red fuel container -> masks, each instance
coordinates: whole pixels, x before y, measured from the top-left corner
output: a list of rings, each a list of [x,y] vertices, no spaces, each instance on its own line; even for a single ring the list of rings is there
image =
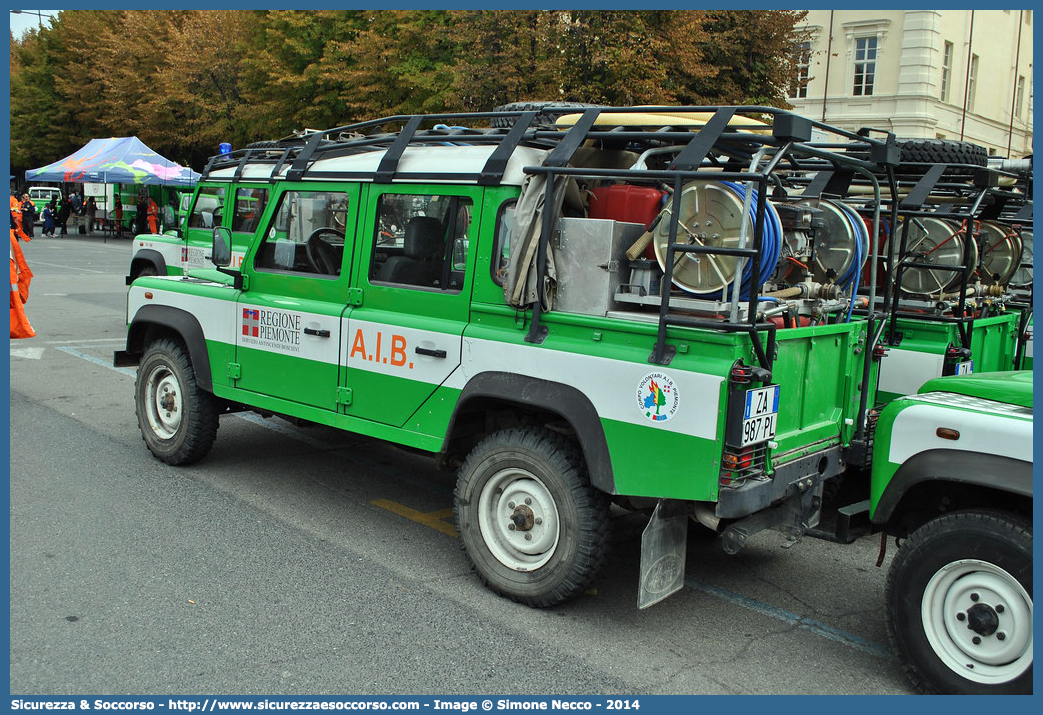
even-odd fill
[[[590,199],[588,216],[591,218],[610,219],[623,222],[638,223],[647,227],[659,213],[664,192],[654,188],[622,184],[616,184],[594,188]]]

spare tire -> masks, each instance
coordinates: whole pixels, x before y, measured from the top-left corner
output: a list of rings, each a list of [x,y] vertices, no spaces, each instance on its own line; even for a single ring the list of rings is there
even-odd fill
[[[283,150],[289,147],[294,147],[303,146],[310,140],[311,135],[303,136],[290,136],[277,140],[264,140],[252,142],[245,147],[248,149],[264,149]],[[333,143],[330,139],[324,138],[319,141],[320,146]]]
[[[951,164],[981,166],[987,166],[988,160],[988,154],[986,148],[970,142],[940,139],[906,139],[898,141],[901,163],[936,164]]]
[[[534,120],[533,124],[554,124],[557,118],[563,114],[562,112],[544,112],[543,109],[573,109],[580,110],[593,107],[602,107],[606,105],[575,102],[553,101],[545,101],[543,102],[515,102],[495,107],[492,111],[497,112],[514,112],[537,111],[538,113]],[[508,128],[513,126],[515,122],[515,117],[494,117],[489,120],[492,128]]]

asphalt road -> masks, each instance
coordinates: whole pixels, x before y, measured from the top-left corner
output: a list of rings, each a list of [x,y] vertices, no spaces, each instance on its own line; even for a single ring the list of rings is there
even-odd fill
[[[112,351],[122,347],[128,239],[40,238],[24,247],[35,277],[26,311],[39,336],[11,343],[11,591],[11,693],[24,695],[337,694],[890,694],[911,692],[886,643],[882,597],[886,568],[876,568],[876,538],[844,546],[806,539],[787,549],[782,534],[762,532],[738,556],[726,556],[715,541],[690,537],[685,589],[644,612],[636,609],[639,524],[624,518],[614,525],[612,562],[587,594],[561,607],[536,611],[494,596],[471,573],[451,525],[453,476],[437,471],[430,459],[356,435],[248,415],[224,416],[214,451],[195,466],[174,469],[151,458],[138,433],[132,398],[133,371],[111,367]]]

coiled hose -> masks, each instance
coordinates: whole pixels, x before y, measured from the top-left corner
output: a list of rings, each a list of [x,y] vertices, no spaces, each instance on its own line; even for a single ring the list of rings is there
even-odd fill
[[[759,276],[760,284],[755,288],[759,289],[775,271],[781,252],[783,230],[780,216],[770,201],[766,201],[759,266]],[[743,268],[739,294],[740,300],[748,300],[753,270],[753,261],[746,261]],[[743,185],[732,182],[723,181],[719,183],[732,190],[741,201],[745,201],[746,189]],[[758,192],[754,190],[751,194],[749,216],[752,226],[756,226],[756,219]],[[733,285],[729,284],[726,291],[715,291],[707,297],[719,299],[723,293],[730,299]]]
[[[850,290],[851,299],[845,322],[850,322],[856,301],[858,285],[860,284],[862,267],[869,252],[869,239],[865,224],[861,216],[851,208],[842,202],[836,202],[835,205],[839,208],[847,223],[854,242],[854,257],[842,276],[838,277],[838,284],[846,290]]]

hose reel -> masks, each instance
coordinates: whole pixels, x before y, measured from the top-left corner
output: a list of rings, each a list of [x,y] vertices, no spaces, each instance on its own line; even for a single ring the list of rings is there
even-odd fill
[[[716,247],[738,248],[744,228],[748,247],[753,244],[758,192],[752,193],[749,211],[744,214],[743,207],[746,189],[739,184],[721,181],[693,181],[684,186],[681,193],[676,242],[682,244]],[[686,292],[705,298],[730,297],[739,257],[709,253],[675,252],[673,261],[672,282]],[[767,202],[759,263],[761,285],[774,272],[781,250],[782,228],[780,219],[771,202]],[[658,264],[665,270],[673,202],[668,200],[653,232],[653,244]],[[748,298],[753,273],[752,262],[744,261],[741,276],[740,299]]]
[[[899,237],[902,231],[908,230],[906,253],[899,260],[917,263],[934,264],[951,269],[976,266],[978,261],[977,244],[960,223],[934,217],[906,218],[909,223],[893,233],[892,238]],[[936,270],[929,268],[914,267],[903,271],[900,287],[906,293],[921,295],[930,295],[944,292],[961,281],[961,270]],[[965,251],[969,253],[968,259],[965,263]]]
[[[982,279],[984,283],[1006,286],[1017,272],[1022,261],[1023,246],[1021,237],[1006,225],[990,221],[981,221],[980,228],[981,263],[984,272]]]

